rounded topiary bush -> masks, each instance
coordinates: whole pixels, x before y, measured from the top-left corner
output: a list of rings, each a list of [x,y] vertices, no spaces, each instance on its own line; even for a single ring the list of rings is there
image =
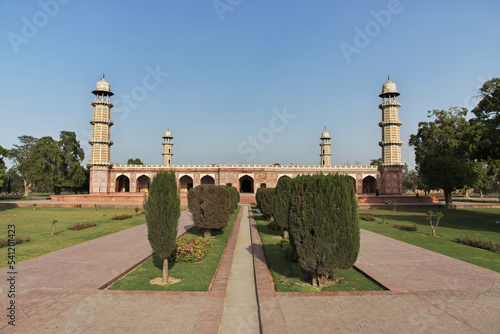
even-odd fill
[[[360,232],[358,224],[357,204],[352,179],[348,176],[327,174],[329,175],[304,175],[296,178],[297,185],[292,199],[289,217],[290,240],[297,254],[299,262],[303,268],[311,272],[313,285],[322,287],[335,268],[342,269],[347,269],[353,266],[358,256],[360,244]]]
[[[192,215],[193,223],[197,227],[203,232],[206,239],[211,237],[211,230],[219,230],[227,226],[230,217],[231,203],[230,198],[231,196],[230,191],[219,186],[213,185],[200,185],[188,191],[188,208]]]

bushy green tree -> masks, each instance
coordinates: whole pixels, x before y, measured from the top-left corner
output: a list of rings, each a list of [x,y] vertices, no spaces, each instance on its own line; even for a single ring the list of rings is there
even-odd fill
[[[275,192],[275,188],[259,188],[260,192],[260,207],[263,214],[268,220],[271,220],[273,216],[274,212],[274,204]]]
[[[455,107],[448,110],[437,110],[429,111],[428,117],[435,117],[435,121],[427,122],[420,122],[417,133],[410,136],[409,144],[415,147],[415,156],[416,168],[423,183],[434,189],[443,189],[447,208],[453,208],[451,195],[453,191],[475,183],[478,177],[478,162],[473,160],[474,145],[471,144],[478,135],[477,126],[471,125],[466,119],[467,109]]]
[[[7,181],[6,168],[3,158],[7,157],[8,151],[1,146],[0,147],[0,190],[5,182]]]
[[[240,196],[236,188],[231,186],[220,186],[230,191],[231,197],[230,196],[231,204],[231,213],[233,213],[238,207]]]
[[[293,194],[294,186],[294,180],[289,177],[285,176],[279,179],[275,190],[274,203],[274,207],[273,211],[275,223],[278,228],[284,231],[284,235],[285,239],[288,235],[289,227],[289,213]]]
[[[230,196],[230,191],[219,186],[213,185],[200,185],[188,191],[188,208],[192,215],[194,225],[200,229],[204,234],[204,238],[207,239],[211,237],[211,230],[219,230],[227,226],[229,221],[231,207]]]
[[[130,165],[143,165],[143,163],[140,158],[132,159],[131,157],[129,160],[128,158],[127,164]]]
[[[298,176],[295,181],[297,183],[296,192],[292,200],[289,216],[290,232],[290,241],[298,256],[299,262],[303,268],[311,272],[313,285],[322,287],[334,269],[347,269],[353,266],[358,256],[360,244],[360,233],[358,222],[357,203],[352,179],[348,176],[328,174],[329,175],[308,175]]]
[[[471,143],[475,146],[475,157],[480,159],[483,161],[496,160],[500,159],[500,101],[500,78],[494,78],[485,82],[478,92],[479,103],[471,112],[476,116],[468,121],[473,125],[480,125],[481,135],[479,140],[473,139]]]
[[[30,190],[30,186],[31,182],[28,175],[29,170],[28,167],[28,159],[32,151],[34,146],[38,140],[37,138],[30,136],[25,135],[18,137],[20,144],[18,145],[13,145],[13,148],[9,150],[9,158],[12,162],[17,173],[22,177],[23,183],[23,195],[28,197]]]
[[[176,239],[178,228],[178,222],[180,215],[180,201],[177,189],[177,184],[174,171],[159,171],[153,179],[149,188],[149,191],[144,203],[145,215],[148,232],[148,239],[153,250],[159,258],[163,259],[163,272],[162,281],[165,285],[168,281],[168,261],[174,254],[176,246]]]

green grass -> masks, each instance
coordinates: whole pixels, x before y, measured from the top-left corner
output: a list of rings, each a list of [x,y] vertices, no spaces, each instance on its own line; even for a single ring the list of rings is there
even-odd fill
[[[226,247],[228,239],[234,225],[238,213],[236,210],[231,216],[227,227],[221,231],[211,233],[216,237],[211,239],[213,246],[205,257],[201,263],[190,263],[182,262],[176,263],[169,261],[169,277],[181,279],[178,283],[162,286],[156,285],[152,285],[148,282],[154,278],[162,276],[162,260],[156,256],[154,256],[143,264],[108,288],[112,290],[144,290],[167,291],[207,291],[212,281],[215,274],[222,255]],[[194,227],[184,236],[191,237],[193,236],[200,237],[204,236],[201,231]]]
[[[373,216],[377,219],[371,222],[360,220],[360,227],[367,230],[374,232],[427,249],[439,253],[495,271],[500,273],[500,254],[451,242],[457,237],[462,237],[474,230],[474,236],[480,239],[491,239],[496,243],[500,243],[500,224],[496,224],[495,221],[500,221],[500,209],[471,209],[443,210],[444,215],[436,231],[438,237],[431,237],[431,229],[426,217],[427,210],[421,209],[397,209],[397,213],[390,210],[359,210],[359,214],[368,214]],[[418,225],[418,231],[414,232],[403,231],[392,227],[401,223]],[[386,217],[386,225],[381,225],[382,217]]]
[[[33,240],[29,243],[21,244],[16,246],[16,259],[17,263],[90,240],[122,230],[145,223],[144,214],[136,215],[134,209],[108,208],[98,208],[96,212],[91,208],[53,208],[37,207],[35,211],[30,207],[0,207],[0,238],[7,238],[8,226],[13,223],[16,227],[16,236],[24,239],[29,236]],[[97,223],[98,226],[78,231],[67,230],[68,226],[84,222]],[[0,267],[7,267],[7,247],[0,248]],[[132,218],[119,221],[111,220],[111,217],[116,214],[132,214]],[[57,220],[55,235],[51,236],[53,225],[53,220]]]
[[[345,270],[338,269],[334,270],[334,277],[330,281],[338,280],[338,283],[324,287],[320,290],[310,284],[310,274],[301,267],[299,263],[288,261],[281,249],[280,243],[282,231],[273,230],[268,226],[269,224],[262,215],[254,211],[254,215],[262,242],[268,267],[272,275],[275,285],[275,290],[279,292],[321,291],[368,291],[383,290],[378,285],[353,268]]]

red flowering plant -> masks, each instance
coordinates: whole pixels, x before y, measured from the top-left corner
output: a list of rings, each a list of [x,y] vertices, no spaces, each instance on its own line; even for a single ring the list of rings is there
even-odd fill
[[[212,246],[211,242],[201,237],[185,237],[178,240],[176,245],[175,262],[201,262]]]
[[[282,250],[285,254],[286,258],[290,261],[297,261],[298,257],[292,246],[288,237],[281,239],[280,244]]]
[[[122,214],[123,215],[118,215],[114,214],[116,215],[112,216],[112,220],[122,220],[127,219],[132,217],[132,215]]]
[[[98,225],[94,223],[84,222],[82,223],[73,225],[68,227],[67,229],[70,230],[80,230],[88,228],[97,226]]]
[[[25,239],[18,237],[15,240],[15,244],[17,245],[19,244],[31,242],[31,238],[29,237],[25,238]],[[9,243],[9,239],[7,238],[5,239],[0,239],[0,248],[7,247]]]
[[[358,217],[362,220],[369,221],[375,221],[375,217],[370,215],[361,215]]]
[[[494,252],[499,253],[500,253],[500,244],[498,243],[494,243],[490,238],[489,240],[476,238],[473,231],[471,231],[470,235],[469,233],[464,237],[457,237],[453,240],[454,242],[473,247],[483,249]]]
[[[401,230],[412,231],[416,231],[418,230],[418,226],[416,224],[412,225],[400,224],[398,224],[393,227],[400,229]]]

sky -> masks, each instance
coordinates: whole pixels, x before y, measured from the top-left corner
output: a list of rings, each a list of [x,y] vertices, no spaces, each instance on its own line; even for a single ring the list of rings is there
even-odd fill
[[[500,1],[438,1],[394,0],[374,1],[278,0],[152,1],[0,0],[0,109],[1,115],[0,146],[8,149],[19,143],[17,137],[23,135],[59,137],[60,131],[75,131],[89,161],[93,91],[104,73],[113,93],[111,162],[122,165],[130,158],[140,158],[145,164],[162,164],[162,135],[169,128],[174,135],[173,164],[273,164],[316,165],[320,163],[319,137],[326,126],[332,138],[332,165],[365,164],[381,156],[380,100],[381,87],[388,77],[397,84],[399,95],[403,162],[414,168],[413,150],[408,145],[409,136],[417,131],[419,122],[428,120],[426,111],[461,106],[471,109],[477,104],[477,91],[486,80],[500,76]]]

